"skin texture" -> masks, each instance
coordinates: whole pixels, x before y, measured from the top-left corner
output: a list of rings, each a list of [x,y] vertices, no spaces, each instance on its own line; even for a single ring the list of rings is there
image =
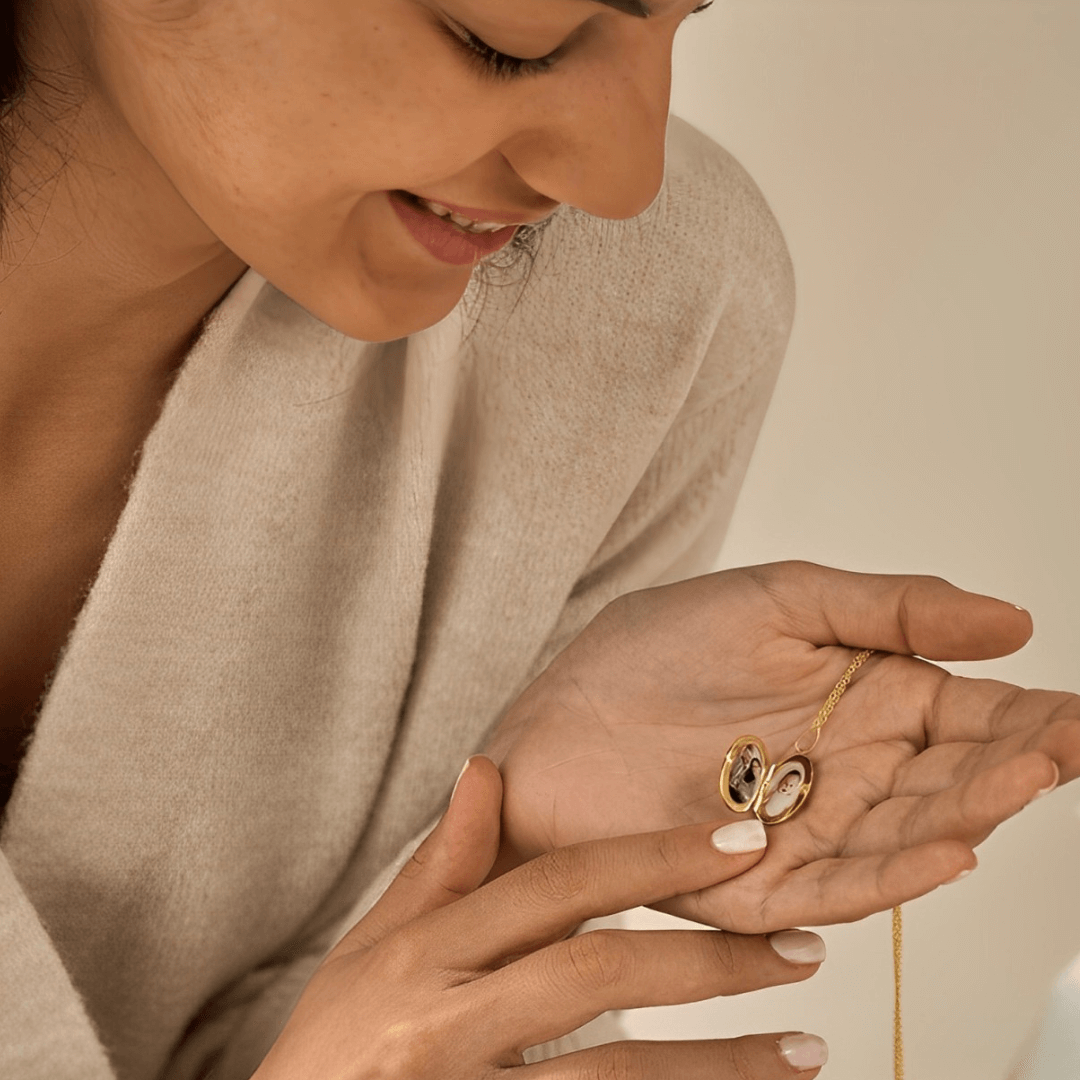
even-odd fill
[[[54,69],[71,65],[89,82],[86,103],[62,125],[74,159],[55,183],[47,182],[25,214],[14,262],[32,261],[4,283],[0,306],[11,323],[29,303],[49,316],[39,344],[59,340],[64,323],[84,335],[90,323],[107,337],[119,334],[133,307],[149,306],[161,317],[182,296],[187,322],[202,315],[249,264],[306,309],[341,332],[368,340],[391,340],[433,325],[451,310],[465,291],[471,268],[442,265],[407,236],[381,192],[397,188],[537,220],[565,202],[599,217],[622,219],[639,214],[654,200],[662,180],[672,41],[693,3],[661,0],[652,19],[641,20],[586,0],[376,0],[57,0],[47,0],[33,26],[31,59]],[[505,83],[485,79],[439,28],[451,18],[498,49],[537,58],[564,44],[566,52],[552,72]],[[56,165],[52,152],[28,138],[19,184],[33,189]]]
[[[606,1009],[680,1003],[804,980],[817,972],[820,961],[793,963],[777,954],[768,938],[707,931],[594,931],[570,937],[581,921],[729,879],[757,863],[763,852],[721,855],[709,842],[712,825],[697,825],[579,845],[537,858],[492,882],[484,883],[499,846],[501,776],[490,759],[472,757],[443,819],[369,913],[337,945],[311,979],[284,1029],[253,1080],[359,1080],[376,1076],[391,1080],[493,1080],[512,1068],[518,1080],[586,1080],[600,1076],[679,1077],[685,1080],[811,1080],[818,1067],[794,1068],[781,1054],[793,1033],[760,1034],[733,1039],[608,1044],[525,1066],[522,1051],[573,1030]],[[800,934],[800,944],[822,946],[816,935]]]
[[[25,35],[28,64],[44,73],[9,122],[16,137],[0,273],[0,760],[10,762],[123,508],[134,461],[204,316],[250,266],[315,316],[348,336],[374,341],[397,339],[435,324],[455,308],[468,285],[471,268],[441,264],[407,233],[383,193],[396,188],[537,221],[565,203],[604,218],[625,219],[646,210],[662,184],[672,42],[693,1],[658,0],[653,18],[642,20],[589,0],[196,0],[36,0]],[[487,78],[445,33],[450,19],[499,50],[529,59],[563,48],[553,71],[507,83]]]
[[[503,847],[494,874],[562,844],[697,821],[737,819],[718,795],[718,776],[727,747],[742,734],[761,737],[773,761],[788,756],[859,648],[881,649],[856,674],[809,754],[815,773],[809,799],[793,818],[769,828],[769,852],[759,864],[730,882],[656,905],[661,910],[739,933],[765,933],[793,924],[820,925],[856,920],[927,893],[977,865],[972,848],[1044,790],[1080,776],[1080,696],[1021,688],[1001,682],[957,677],[922,659],[976,660],[1015,653],[1033,632],[1029,614],[999,600],[964,592],[937,578],[856,574],[794,562],[727,571],[629,594],[610,604],[519,698],[486,748],[505,776]]]
[[[15,692],[31,699],[69,625],[123,503],[123,480],[201,319],[250,265],[317,317],[349,337],[394,340],[439,322],[463,296],[470,269],[437,263],[405,233],[381,193],[398,187],[531,220],[566,202],[600,218],[628,219],[651,204],[661,185],[673,35],[694,4],[658,0],[654,18],[639,20],[585,0],[443,0],[442,9],[497,49],[528,58],[565,50],[552,74],[505,84],[483,78],[438,29],[438,6],[422,0],[49,0],[35,5],[28,57],[79,100],[57,123],[31,99],[23,111],[0,286],[4,349],[0,365],[2,452],[0,670],[32,673]],[[507,757],[506,850],[518,863],[557,844],[725,817],[715,790],[715,763],[735,735],[760,730],[774,753],[797,734],[847,662],[836,642],[903,650],[893,610],[838,636],[822,613],[832,601],[792,580],[784,589],[748,572],[701,605],[710,584],[649,591],[612,608],[513,715],[520,738]],[[780,832],[767,856],[731,882],[661,866],[664,888],[596,899],[549,932],[564,936],[581,917],[647,902],[755,934],[796,922],[854,918],[931,888],[974,862],[970,847],[1047,783],[1080,770],[1072,719],[1053,729],[1054,709],[1075,710],[1074,699],[1017,696],[1011,688],[950,689],[934,667],[896,655],[876,661],[844,701],[869,718],[863,728],[834,719],[814,759],[824,762],[809,808]],[[416,874],[326,963],[285,1035],[309,1070],[335,1035],[380,1047],[379,1065],[393,1057],[374,1033],[387,1001],[398,1001],[458,1048],[464,1031],[510,1033],[506,1045],[480,1045],[453,1075],[436,1054],[438,1075],[478,1076],[518,1062],[521,1045],[561,1033],[527,1028],[552,977],[537,968],[484,972],[499,988],[485,999],[472,954],[437,958],[442,995],[415,1005],[416,984],[433,976],[401,933],[406,919],[440,908],[436,933],[414,933],[421,943],[486,943],[505,902],[458,907],[489,888],[499,809],[489,798],[487,830],[444,865],[471,868],[447,886]],[[656,1004],[805,977],[809,968],[771,967],[761,938],[751,940],[745,966],[757,982],[702,978],[687,989],[688,960],[667,981],[658,974],[674,943],[653,938],[646,988],[590,983],[563,1031],[611,1005]],[[760,1037],[739,1051],[705,1042],[647,1052],[656,1075],[706,1076],[789,1076],[772,1043]],[[950,655],[998,655],[1020,645],[1030,627],[990,615]],[[581,883],[564,860],[543,871],[495,872],[487,898],[517,886],[545,886]],[[505,989],[518,974],[520,1013],[494,1025],[475,1025],[476,1010],[516,996]],[[615,847],[616,861],[589,865],[590,888],[624,882],[630,851]],[[358,1022],[357,986],[378,986],[373,1025]],[[710,637],[690,624],[712,611],[734,613]],[[548,946],[534,929],[505,944],[515,954]],[[400,1076],[419,1076],[415,1041],[400,1060]],[[579,971],[583,955],[562,951],[555,972]],[[292,1054],[284,1039],[263,1077]],[[565,1062],[529,1075],[573,1075]],[[340,1060],[355,1061],[358,1047],[345,1042]],[[968,782],[995,766],[994,784]]]

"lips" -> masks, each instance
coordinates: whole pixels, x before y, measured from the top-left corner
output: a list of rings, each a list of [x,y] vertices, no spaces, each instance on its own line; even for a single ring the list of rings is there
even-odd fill
[[[401,191],[401,195],[405,201],[418,208],[432,214],[445,224],[451,224],[467,233],[474,234],[478,232],[488,232],[507,227],[505,223],[488,221],[479,219],[469,219],[464,215],[434,200],[427,201],[409,192]],[[440,213],[444,208],[446,213]]]
[[[406,197],[417,205],[422,205],[419,200],[424,199],[443,206],[452,211],[475,222],[497,222],[509,225],[534,224],[550,216],[553,210],[538,217],[534,211],[499,211],[459,205],[434,196],[399,189],[396,193]]]
[[[387,193],[391,206],[405,227],[417,242],[440,261],[454,265],[470,265],[504,247],[513,237],[516,230],[514,224],[489,232],[474,233],[459,227],[448,219],[440,217],[422,205],[413,193],[397,190]]]

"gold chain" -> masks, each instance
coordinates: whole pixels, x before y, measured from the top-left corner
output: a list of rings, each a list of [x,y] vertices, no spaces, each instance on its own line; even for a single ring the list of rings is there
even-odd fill
[[[902,961],[902,906],[895,906],[892,912],[893,965],[894,969],[894,1012],[893,1035],[894,1061],[894,1080],[904,1080],[904,1058],[901,1003]],[[816,747],[822,728],[850,683],[855,672],[873,654],[875,650],[863,650],[857,654],[822,706],[811,725],[794,744],[793,752],[805,755]],[[801,741],[811,733],[814,738],[808,747],[802,748]]]
[[[820,732],[836,705],[847,688],[855,672],[873,654],[875,650],[864,650],[858,653],[830,694],[809,728],[801,735],[794,745],[793,752],[800,754],[808,754],[815,747],[820,736]],[[812,733],[814,737],[810,745],[805,748],[801,748],[802,739]]]
[[[892,913],[893,958],[894,964],[894,1080],[904,1080],[904,1058],[902,1028],[901,1003],[902,936],[902,911],[900,906],[895,906]]]

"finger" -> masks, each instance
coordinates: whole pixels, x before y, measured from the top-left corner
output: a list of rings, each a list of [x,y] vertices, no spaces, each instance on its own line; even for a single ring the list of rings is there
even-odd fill
[[[968,760],[956,770],[964,769],[968,777],[931,794],[897,795],[873,806],[845,842],[844,855],[853,855],[911,847],[942,839],[957,839],[972,847],[982,842],[997,826],[1029,805],[1036,797],[1053,789],[1057,784],[1058,770],[1054,762],[1041,752],[1010,754],[993,764],[994,747],[969,747]],[[975,764],[978,758],[984,759],[981,767]],[[919,756],[932,756],[933,750]]]
[[[828,1055],[825,1043],[815,1036],[792,1032],[785,1034],[760,1034],[729,1040],[689,1040],[677,1042],[656,1042],[629,1040],[606,1044],[513,1069],[513,1080],[593,1080],[597,1077],[646,1077],[650,1080],[790,1080],[794,1077],[809,1080],[817,1076]]]
[[[801,981],[816,973],[825,955],[824,943],[817,934],[790,930],[768,937],[731,934],[713,930],[628,931],[604,929],[581,934],[540,949],[496,971],[476,984],[488,1002],[484,1011],[500,1030],[511,1030],[523,1040],[517,1050],[547,1042],[576,1029],[608,1010],[687,1003]],[[781,955],[780,948],[790,956],[805,958],[800,963]]]
[[[1064,692],[1022,689],[1004,682],[953,676],[946,679],[934,697],[925,728],[932,742],[961,741],[985,742],[1024,736],[1024,749],[1040,749],[1057,764],[1064,782],[1074,779],[1080,772],[1080,696]]]
[[[495,763],[483,755],[475,755],[468,760],[457,782],[448,808],[441,821],[422,843],[379,900],[341,942],[345,948],[367,948],[381,940],[391,932],[425,913],[447,905],[470,893],[482,884],[491,868],[499,848],[502,787],[501,775]]]
[[[747,572],[780,602],[791,634],[819,645],[843,645],[919,656],[936,660],[976,660],[1005,656],[1018,650],[1030,639],[1033,629],[1030,614],[1010,603],[959,589],[943,579],[928,576],[864,574],[838,570],[801,561],[751,568]]]
[[[765,853],[766,831],[759,821],[749,820],[717,828],[715,823],[700,823],[669,830],[603,839],[554,849],[493,880],[451,908],[429,914],[413,925],[435,962],[460,970],[495,965],[506,956],[523,954],[567,935],[583,922],[727,880],[754,865]],[[714,831],[721,844],[741,848],[743,853],[724,852],[714,847]]]
[[[944,840],[897,852],[871,856],[817,860],[787,874],[778,882],[769,878],[754,880],[752,871],[743,879],[649,905],[654,909],[711,926],[720,927],[743,934],[769,933],[792,924],[822,926],[858,920],[908,902],[954,880],[977,867],[977,860],[969,846],[958,840]]]

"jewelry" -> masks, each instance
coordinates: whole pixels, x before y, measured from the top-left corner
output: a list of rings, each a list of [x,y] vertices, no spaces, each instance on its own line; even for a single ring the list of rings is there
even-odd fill
[[[793,744],[794,755],[771,765],[764,744],[756,736],[743,736],[735,740],[727,752],[719,779],[719,791],[726,805],[737,812],[752,810],[764,825],[777,824],[793,816],[804,804],[809,794],[813,777],[812,764],[806,755],[816,747],[821,729],[850,683],[855,672],[875,651],[864,650],[858,653],[830,694],[810,726]],[[904,1061],[901,1006],[902,940],[902,909],[897,905],[892,912],[893,965],[894,969],[894,1080],[904,1080]],[[802,747],[802,740],[812,734],[813,738],[808,747]]]
[[[778,824],[792,817],[804,804],[809,794],[813,779],[813,766],[807,755],[817,745],[821,729],[850,683],[855,671],[873,654],[874,650],[864,650],[858,653],[830,694],[809,728],[797,739],[792,748],[796,753],[772,765],[763,742],[754,735],[740,736],[728,749],[719,778],[719,792],[727,806],[739,813],[750,810],[766,825]],[[805,748],[800,744],[811,734],[813,740]]]
[[[901,1010],[902,927],[902,911],[900,906],[895,906],[892,913],[892,925],[894,976],[894,1080],[904,1080],[904,1058]]]
[[[807,755],[817,744],[826,721],[851,683],[851,678],[874,653],[874,649],[864,649],[855,658],[827,698],[809,728],[800,734],[792,748],[795,754],[782,760],[779,765],[770,765],[765,745],[754,735],[743,735],[731,744],[720,772],[720,797],[737,813],[752,809],[763,825],[778,825],[800,810],[810,793],[810,786],[813,782],[813,768]],[[904,1034],[900,1008],[900,988],[904,933],[901,909],[899,905],[892,909],[892,967],[893,989],[892,1032],[892,1080],[904,1080]],[[810,733],[814,736],[809,746],[801,746]]]

